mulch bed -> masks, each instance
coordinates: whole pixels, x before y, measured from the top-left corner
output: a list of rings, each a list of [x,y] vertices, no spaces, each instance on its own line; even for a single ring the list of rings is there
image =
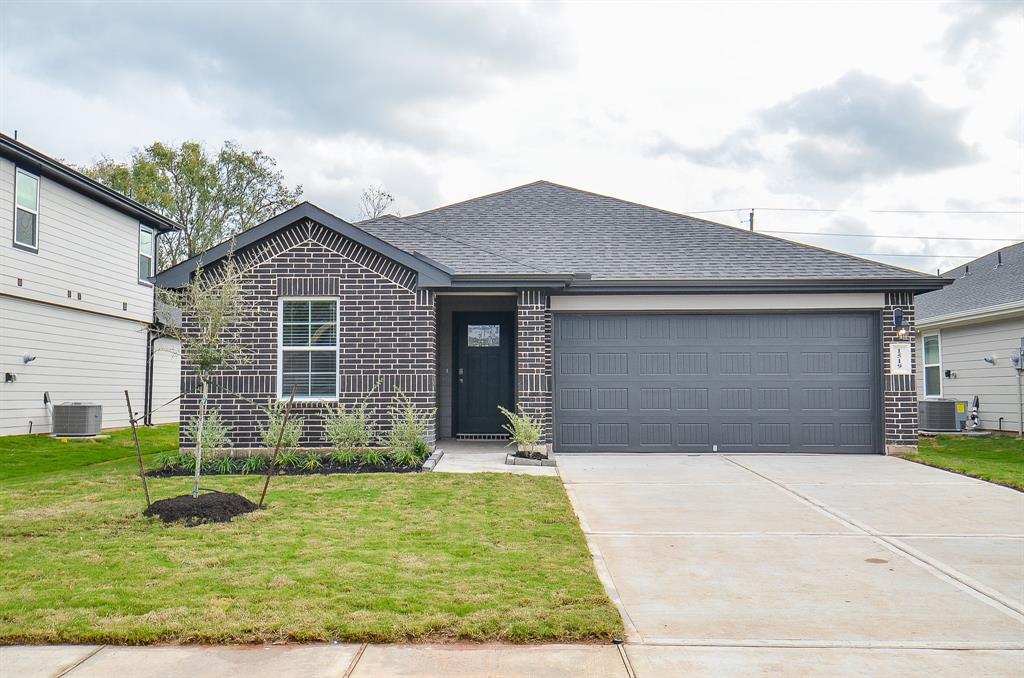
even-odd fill
[[[512,456],[519,458],[537,460],[543,460],[548,459],[548,456],[540,453],[535,453],[521,452],[517,451],[513,453],[512,452]]]
[[[233,517],[258,510],[258,506],[244,497],[235,493],[209,492],[194,498],[191,494],[179,496],[154,502],[144,511],[143,515],[160,517],[166,524],[183,520],[186,526],[193,526],[213,522],[229,522]]]
[[[420,467],[409,467],[386,463],[382,465],[342,465],[325,461],[318,469],[307,469],[291,467],[279,467],[274,470],[274,475],[316,475],[339,474],[392,473],[411,473],[421,471]],[[147,476],[160,478],[184,476],[194,476],[194,471],[182,469],[160,469],[147,472]],[[214,469],[202,471],[201,475],[205,476],[216,475],[244,475],[237,471],[230,474],[224,474]],[[258,476],[267,474],[265,470],[250,473],[245,475]]]

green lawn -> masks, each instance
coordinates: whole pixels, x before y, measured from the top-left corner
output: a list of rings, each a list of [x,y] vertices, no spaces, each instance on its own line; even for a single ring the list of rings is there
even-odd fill
[[[428,474],[278,477],[272,482],[267,509],[227,523],[188,528],[141,517],[143,502],[128,432],[121,432],[104,442],[62,442],[40,437],[0,438],[0,642],[250,642],[280,640],[396,641],[410,639],[455,639],[523,641],[605,639],[621,635],[622,622],[597,579],[584,538],[558,478],[503,474]],[[202,485],[257,498],[260,478],[211,476]],[[176,447],[174,427],[143,430],[146,454]],[[154,500],[187,492],[189,478],[149,479]]]
[[[918,454],[907,456],[909,460],[954,471],[1024,491],[1024,438],[996,436],[986,437],[939,436],[920,438]]]

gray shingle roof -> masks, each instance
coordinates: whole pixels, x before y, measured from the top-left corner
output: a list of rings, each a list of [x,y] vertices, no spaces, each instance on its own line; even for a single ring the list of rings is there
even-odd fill
[[[599,280],[768,280],[869,279],[927,280],[936,281],[935,277],[863,259],[543,181],[402,218],[390,215],[356,225],[403,250],[421,253],[453,269],[456,274],[557,274],[588,273]]]
[[[916,296],[916,312],[918,321],[950,314],[967,312],[1024,300],[1024,241],[983,256],[944,273],[944,277],[954,278],[954,282],[945,288]],[[996,265],[1001,254],[1002,265]]]

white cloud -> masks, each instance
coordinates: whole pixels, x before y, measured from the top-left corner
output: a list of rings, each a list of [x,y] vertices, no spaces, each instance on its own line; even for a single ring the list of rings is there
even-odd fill
[[[321,3],[222,5],[193,4],[45,3],[45,21],[26,3],[0,3],[7,32],[0,53],[0,128],[50,153],[80,164],[105,154],[121,156],[152,141],[197,138],[215,148],[228,138],[277,156],[289,182],[305,184],[308,198],[343,216],[354,216],[357,193],[370,182],[386,185],[406,213],[543,178],[676,210],[744,208],[713,216],[736,224],[750,206],[839,207],[853,213],[760,212],[757,227],[818,232],[862,228],[873,234],[1024,236],[1024,217],[990,215],[921,217],[873,214],[865,209],[900,206],[919,209],[1021,209],[1023,100],[1019,64],[1024,62],[1024,27],[1016,15],[922,3],[744,3],[508,5],[392,5],[382,8]],[[849,252],[979,254],[997,243],[806,237]],[[650,149],[713,149],[727,139],[732,162],[711,168],[675,153],[652,153]],[[859,104],[835,111],[837,83],[861,73]],[[892,259],[927,270],[956,259]],[[880,99],[903,102],[886,109]]]

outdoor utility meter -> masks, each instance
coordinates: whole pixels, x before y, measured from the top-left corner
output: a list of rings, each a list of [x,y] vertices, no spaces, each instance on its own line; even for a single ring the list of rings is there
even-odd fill
[[[1011,361],[1014,367],[1019,371],[1024,371],[1024,337],[1021,337],[1021,344],[1015,355],[1011,355]]]

